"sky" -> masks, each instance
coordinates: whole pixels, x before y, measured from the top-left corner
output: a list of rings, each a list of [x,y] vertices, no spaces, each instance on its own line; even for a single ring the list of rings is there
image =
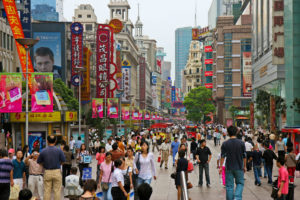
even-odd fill
[[[195,7],[197,7],[197,25],[203,27],[207,26],[208,18],[208,11],[211,4],[212,0],[127,0],[131,7],[129,11],[129,17],[133,24],[136,22],[138,13],[138,4],[140,4],[140,17],[143,24],[143,34],[148,36],[152,39],[156,39],[158,47],[164,47],[166,54],[165,60],[172,62],[172,78],[174,81],[175,73],[175,29],[182,27],[194,26],[195,22]],[[64,0],[64,17],[69,21],[71,21],[74,14],[74,9],[78,7],[81,4],[91,4],[94,8],[98,23],[105,23],[105,21],[109,19],[109,11],[108,4],[110,0]],[[194,5],[196,1],[197,6]]]

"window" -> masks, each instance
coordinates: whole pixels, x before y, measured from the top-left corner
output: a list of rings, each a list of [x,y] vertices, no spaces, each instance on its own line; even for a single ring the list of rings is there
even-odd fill
[[[92,31],[93,29],[93,28],[92,24],[86,24],[85,26],[85,30],[88,31]]]
[[[91,18],[91,15],[89,14],[88,13],[87,18]]]
[[[2,47],[5,48],[6,48],[6,33],[3,33],[2,38]]]
[[[192,70],[190,68],[189,70],[189,74],[192,74]]]
[[[200,81],[200,79],[197,79],[197,83],[201,82]]]
[[[225,80],[223,81],[228,82],[232,82],[232,74],[228,74],[226,75],[225,73]]]
[[[232,89],[225,89],[225,96],[228,97],[232,97]]]
[[[82,18],[82,15],[80,14],[79,13],[78,18]]]
[[[200,71],[200,69],[198,67],[196,71],[198,74]]]

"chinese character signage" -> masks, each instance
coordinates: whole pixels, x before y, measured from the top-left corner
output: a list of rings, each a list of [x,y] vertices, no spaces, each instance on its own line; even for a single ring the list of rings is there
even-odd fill
[[[118,98],[109,98],[108,101],[108,118],[118,118],[118,112],[119,114],[118,107]]]
[[[103,99],[101,98],[93,98],[92,101],[92,118],[103,118],[103,112],[104,114],[103,105]]]
[[[206,65],[209,64],[213,64],[213,59],[205,59],[205,63]]]
[[[176,87],[174,86],[172,86],[172,90],[171,93],[172,97],[171,95],[172,100],[172,104],[175,100],[176,102]]]
[[[270,128],[272,132],[274,131],[275,133],[276,129],[276,102],[274,97],[272,96],[270,96]]]
[[[90,58],[92,54],[89,48],[84,47],[83,54],[83,66],[85,69],[83,73],[83,81],[81,87],[81,100],[87,102],[91,100],[90,93]]]
[[[70,27],[71,31],[71,68],[72,72],[71,81],[72,85],[77,86],[79,85],[79,78],[83,78],[80,76],[81,72],[76,71],[76,68],[80,68],[83,67],[83,28],[82,24],[78,22],[73,22]],[[82,85],[82,80],[81,83]]]
[[[31,77],[32,88],[31,91],[31,108],[32,112],[53,112],[53,74],[51,73],[33,73]]]
[[[252,63],[251,52],[243,52],[243,85],[243,96],[246,97],[251,97],[252,89]]]
[[[209,89],[212,89],[213,87],[213,83],[205,83],[205,87]]]
[[[122,106],[122,120],[130,120],[130,107],[126,106]]]
[[[208,52],[212,52],[213,51],[212,46],[206,46],[204,47],[205,49],[206,54]]]
[[[213,71],[205,71],[205,77],[209,76],[213,76]]]
[[[22,78],[21,74],[13,73],[1,73],[0,76],[0,113],[10,113],[14,112],[15,113],[22,112]]]
[[[24,7],[24,10],[20,11],[21,24],[22,24],[24,34],[25,38],[31,38],[31,0],[22,0],[19,2],[23,3]]]
[[[139,79],[140,84],[139,88],[140,92],[140,107],[143,109],[145,109],[146,92],[146,67],[145,58],[143,57],[139,57],[139,67],[140,65],[139,69],[140,71],[139,75],[140,75],[139,77],[140,81]]]
[[[61,112],[59,111],[55,111],[51,113],[34,113],[30,112],[29,115],[29,122],[61,122]],[[26,118],[26,113],[24,112],[20,113],[11,113],[10,116],[10,122],[25,122]]]
[[[130,103],[130,98],[129,98],[131,91],[131,67],[129,62],[125,60],[125,61],[122,62],[122,86],[124,91],[121,98],[122,102],[129,103]]]
[[[210,32],[209,27],[203,27],[205,28],[197,29],[192,29],[192,39],[195,40],[201,40],[208,36],[209,33],[210,35]]]
[[[284,48],[284,0],[273,0],[273,23],[272,28],[273,36],[273,40],[272,53],[273,51],[272,59],[272,63],[275,65],[284,64],[284,53],[285,55]]]

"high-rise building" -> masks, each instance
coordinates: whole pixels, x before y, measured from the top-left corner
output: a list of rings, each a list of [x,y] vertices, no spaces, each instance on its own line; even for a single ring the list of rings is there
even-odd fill
[[[208,14],[208,25],[210,29],[214,29],[216,26],[216,22],[218,17],[224,15],[225,15],[226,9],[225,5],[223,3],[224,0],[213,0],[209,9]]]
[[[176,29],[175,34],[175,84],[176,88],[181,88],[182,76],[182,72],[184,69],[186,65],[188,58],[189,53],[190,43],[192,40],[192,27],[183,27],[185,28],[180,28]]]
[[[31,3],[31,12],[33,20],[40,21],[64,21],[63,12],[63,0],[32,0]]]
[[[172,65],[170,61],[163,61],[162,66],[162,73],[161,77],[162,75],[162,80],[168,80],[168,77],[171,77],[171,65]]]

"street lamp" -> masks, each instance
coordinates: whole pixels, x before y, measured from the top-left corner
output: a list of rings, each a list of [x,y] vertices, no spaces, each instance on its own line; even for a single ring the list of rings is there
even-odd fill
[[[121,97],[124,91],[124,89],[117,89],[117,90],[119,97],[119,120],[120,118],[119,124],[120,128],[119,126],[119,131],[121,131],[121,123],[122,119],[121,104]]]
[[[106,88],[109,84],[111,82],[107,81],[103,81],[100,83],[104,86],[101,87],[104,88],[105,92],[104,105],[104,109],[105,107],[104,112],[105,115],[104,120],[104,127],[105,125],[104,129],[104,133],[106,137],[106,126],[107,110],[107,100],[106,102],[107,96],[107,88]]]
[[[128,95],[128,97],[130,100],[130,111],[132,111],[132,105],[131,107],[132,103],[132,100],[134,96],[135,95]],[[130,123],[130,128],[131,130],[132,122],[132,114],[131,112]]]
[[[79,105],[79,113],[78,115],[79,125],[78,129],[79,133],[78,133],[80,137],[81,133],[81,82],[82,72],[86,71],[86,69],[82,67],[75,67],[74,70],[74,72],[79,74],[78,83],[79,84],[78,87],[79,92],[78,90],[79,95],[78,93],[79,97],[78,95]]]
[[[29,120],[28,115],[29,117],[28,104],[28,74],[29,76],[28,67],[28,55],[30,48],[34,46],[39,40],[40,39],[26,38],[19,38],[15,40],[26,49],[26,73],[25,71],[26,76],[26,111],[25,116],[26,114],[25,131],[25,144],[28,144],[28,140],[29,124]]]

